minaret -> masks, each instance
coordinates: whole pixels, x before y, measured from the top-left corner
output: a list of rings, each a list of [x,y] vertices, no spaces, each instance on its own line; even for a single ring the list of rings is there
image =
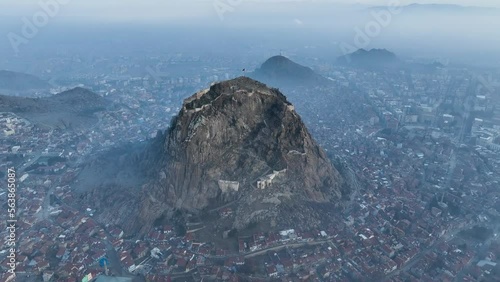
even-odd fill
[[[448,206],[445,202],[444,204],[444,196],[445,192],[443,192],[440,202],[438,198],[438,202],[439,208],[440,206],[443,210],[444,209],[448,208]]]

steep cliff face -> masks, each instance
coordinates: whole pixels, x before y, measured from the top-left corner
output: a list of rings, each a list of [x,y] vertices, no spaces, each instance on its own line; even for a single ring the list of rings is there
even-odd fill
[[[125,227],[130,232],[146,233],[155,220],[163,216],[169,216],[174,209],[196,213],[205,209],[214,208],[230,203],[237,203],[233,228],[243,228],[250,223],[268,221],[275,225],[309,220],[300,209],[315,203],[337,205],[348,192],[341,176],[332,165],[321,148],[316,144],[292,106],[280,92],[245,76],[236,79],[219,83],[186,99],[181,110],[169,131],[165,133],[162,146],[156,145],[155,154],[161,154],[163,158],[155,165],[158,170],[155,178],[143,186],[136,220],[129,220]]]

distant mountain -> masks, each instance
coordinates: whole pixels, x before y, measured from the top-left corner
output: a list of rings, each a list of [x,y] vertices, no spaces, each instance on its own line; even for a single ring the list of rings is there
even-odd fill
[[[446,68],[446,66],[441,63],[436,61],[431,63],[412,62],[402,61],[393,53],[385,49],[372,49],[368,51],[364,49],[360,49],[352,53],[338,58],[336,64],[342,66],[365,69],[375,71],[405,71],[419,73],[432,73]]]
[[[440,62],[432,62],[434,63],[430,64],[430,67],[437,68],[445,68],[446,66]]]
[[[360,49],[352,53],[342,56],[337,59],[337,64],[342,65],[346,65],[355,67],[372,68],[379,68],[396,67],[402,63],[395,54],[385,49],[372,49],[368,51],[364,49]]]
[[[500,10],[496,8],[485,7],[471,6],[464,6],[452,4],[422,4],[415,3],[405,6],[401,6],[401,9],[407,12],[497,12]],[[377,6],[369,9],[378,9],[376,10],[385,9],[390,9],[390,7],[384,6]]]
[[[458,10],[470,8],[464,6],[453,4],[422,4],[414,3],[406,6],[403,8],[414,9],[434,9],[449,10],[453,9],[454,10]]]
[[[111,103],[97,94],[83,88],[78,87],[49,97],[37,98],[30,98],[0,95],[0,112],[12,112],[41,126],[50,127],[69,128],[83,126],[96,121],[94,113],[105,109]]]
[[[41,91],[45,90],[49,90],[51,87],[49,83],[33,75],[22,73],[3,70],[0,70],[0,93],[19,96],[23,96],[27,92]]]
[[[324,85],[330,83],[328,79],[314,72],[311,68],[303,66],[283,56],[274,56],[265,61],[259,68],[249,75],[250,77],[276,87],[293,86],[309,86]]]

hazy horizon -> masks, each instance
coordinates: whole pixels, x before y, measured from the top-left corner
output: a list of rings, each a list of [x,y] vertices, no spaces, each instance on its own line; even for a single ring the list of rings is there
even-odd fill
[[[1,234],[5,240],[0,251],[1,281],[96,281],[109,276],[132,282],[202,281],[500,281],[500,83],[500,0],[27,0],[0,0],[0,174],[7,189],[0,190],[5,226]]]
[[[89,20],[97,20],[125,22],[147,22],[170,21],[211,17],[218,17],[217,9],[228,9],[232,14],[242,10],[249,9],[258,13],[264,9],[270,9],[274,12],[282,12],[294,5],[327,5],[338,8],[355,7],[386,6],[394,5],[403,6],[414,4],[423,4],[456,5],[468,7],[500,8],[500,2],[491,0],[470,1],[464,0],[447,0],[443,1],[421,0],[377,0],[373,1],[367,0],[359,0],[354,3],[347,0],[240,0],[236,1],[218,0],[199,0],[185,1],[175,0],[166,2],[158,0],[141,1],[127,0],[123,1],[117,0],[100,1],[94,0],[84,1],[60,0],[61,10],[57,16],[75,22]],[[49,3],[53,1],[43,1],[11,2],[0,2],[0,16],[5,17],[29,17],[40,9],[41,3]],[[272,6],[277,4],[280,6]]]
[[[290,1],[286,0],[266,1],[244,0],[238,1],[218,0],[174,1],[164,2],[156,0],[143,2],[114,0],[105,2],[89,1],[52,0],[48,1],[35,1],[11,4],[0,3],[0,12],[10,14],[0,18],[0,50],[5,50],[7,57],[0,61],[0,67],[17,66],[19,58],[31,53],[59,50],[74,54],[88,54],[87,49],[102,54],[108,51],[114,54],[123,54],[130,50],[139,50],[146,44],[151,47],[146,52],[161,52],[167,49],[196,54],[195,42],[204,42],[212,54],[234,57],[247,53],[257,45],[265,54],[274,53],[279,49],[296,50],[305,54],[312,54],[308,46],[315,48],[314,56],[327,59],[346,54],[346,45],[350,51],[361,48],[386,48],[403,57],[418,57],[441,58],[458,62],[497,65],[500,60],[500,4],[496,1],[440,1],[439,4],[495,8],[465,8],[450,6],[419,6],[405,7],[412,4],[429,4],[435,1],[361,1],[351,4],[347,0],[331,1]],[[45,9],[41,3],[60,3],[53,12],[44,18]],[[32,24],[37,21],[46,21],[37,25],[35,34],[26,34],[26,24]],[[369,7],[379,7],[382,11],[376,11]],[[369,28],[375,28],[374,34],[370,34]]]

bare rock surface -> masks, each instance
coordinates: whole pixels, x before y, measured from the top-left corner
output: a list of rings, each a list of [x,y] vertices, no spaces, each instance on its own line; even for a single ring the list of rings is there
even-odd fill
[[[263,84],[245,77],[239,78],[213,85],[210,89],[199,92],[184,101],[183,107],[165,138],[162,154],[166,156],[156,179],[144,185],[138,223],[132,230],[145,232],[150,228],[153,221],[171,209],[177,209],[195,212],[237,201],[238,205],[234,227],[243,228],[251,222],[271,220],[281,216],[283,212],[280,207],[284,201],[300,207],[303,202],[338,204],[342,197],[343,180],[323,151],[313,139],[292,106],[278,90],[269,88]],[[303,217],[300,210],[287,211],[287,218],[298,218]]]
[[[276,227],[297,225],[318,226],[322,219],[321,209],[326,208],[330,210],[341,207],[349,192],[348,186],[322,150],[313,139],[297,113],[282,93],[250,78],[242,77],[215,84],[208,89],[198,92],[184,101],[183,107],[167,132],[159,134],[149,147],[136,157],[142,160],[134,162],[142,164],[142,170],[148,167],[149,171],[141,187],[130,187],[115,197],[119,200],[119,207],[113,208],[113,202],[107,199],[108,211],[103,219],[122,226],[128,234],[146,234],[158,219],[171,217],[176,210],[194,214],[201,214],[222,206],[231,205],[235,207],[232,228],[243,229],[250,224],[261,223]],[[124,217],[113,211],[123,210],[124,205],[131,207]],[[133,190],[137,197],[129,199],[129,204],[122,198]]]

